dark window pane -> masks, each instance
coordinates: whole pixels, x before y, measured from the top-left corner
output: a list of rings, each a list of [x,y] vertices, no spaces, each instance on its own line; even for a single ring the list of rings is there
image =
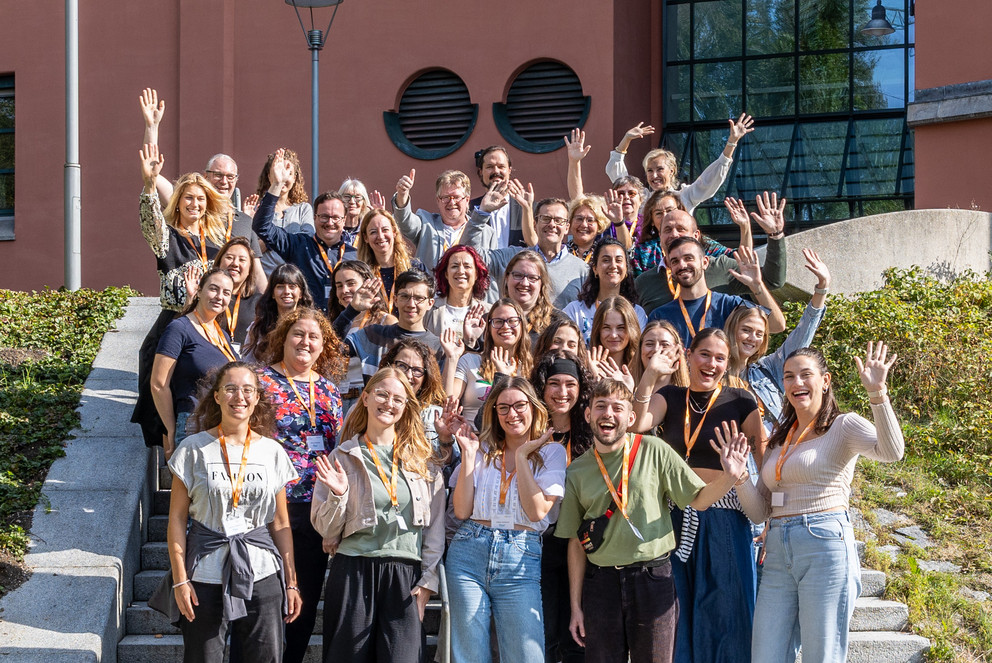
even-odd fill
[[[0,129],[14,129],[14,96],[4,96],[0,95]]]
[[[849,111],[849,79],[849,54],[832,54],[831,55],[809,56],[800,57],[800,112],[805,114]]]
[[[908,48],[908,74],[907,97],[907,104],[915,102],[915,48]]]
[[[859,52],[853,54],[854,78],[854,110],[867,110],[893,108],[902,108],[906,107],[905,92],[905,49],[901,49]]]
[[[914,191],[914,176],[915,172],[914,163],[914,136],[911,131],[907,131],[905,146],[902,159],[900,193],[905,194],[912,195]]]
[[[711,120],[725,120],[731,117],[738,117],[742,109],[741,88],[741,61],[731,62],[710,63],[695,65],[695,72],[693,111],[694,119]]]
[[[849,0],[800,0],[800,5],[798,22],[799,26],[800,51],[810,51],[849,48]]]
[[[738,163],[736,176],[728,189],[728,194],[743,199],[750,204],[754,201],[755,196],[766,190],[780,192],[783,186],[794,129],[793,123],[783,125],[759,125],[739,146],[736,156]]]
[[[831,122],[809,123],[801,124],[790,171],[787,192],[787,198],[800,199],[837,197],[840,193],[840,178],[847,132],[848,122]]]
[[[14,149],[15,141],[13,133],[4,133],[0,135],[0,170],[5,169],[14,169]]]
[[[747,4],[747,41],[746,46],[748,54],[765,54],[786,53],[794,51],[794,27],[795,23],[794,0],[750,0]]]
[[[794,58],[786,57],[751,61],[747,63],[747,112],[758,118],[765,118],[795,114],[795,71]]]
[[[844,220],[852,218],[851,205],[846,202],[831,202],[810,201],[796,204],[795,221],[802,223],[819,223],[829,221]]]
[[[742,0],[707,0],[695,3],[694,8],[694,54],[695,58],[738,57],[741,55]]]
[[[687,60],[691,57],[690,46],[691,23],[690,16],[690,4],[681,4],[679,5],[670,5],[667,10],[665,31],[666,47],[666,55],[669,61],[676,60]]]
[[[690,72],[689,65],[667,66],[667,91],[665,109],[665,119],[666,123],[677,122],[686,122],[690,120]]]
[[[860,120],[855,123],[854,139],[850,147],[845,174],[845,195],[858,197],[891,196],[897,194],[898,171],[904,121],[900,118],[875,120]]]
[[[691,182],[701,174],[704,169],[716,160],[725,147],[729,132],[725,129],[717,130],[698,130],[693,132],[689,168],[689,174],[686,179]]]
[[[662,136],[661,145],[664,149],[671,151],[679,161],[678,180],[684,180],[687,176],[688,172],[687,168],[683,168],[683,163],[685,155],[685,147],[688,135],[688,132],[670,132],[666,131]]]
[[[14,174],[0,174],[0,210],[12,210],[14,206]]]

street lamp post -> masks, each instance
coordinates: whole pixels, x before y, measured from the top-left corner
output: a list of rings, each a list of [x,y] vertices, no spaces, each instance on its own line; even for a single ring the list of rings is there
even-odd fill
[[[323,47],[339,6],[343,0],[285,0],[286,4],[293,6],[311,54],[311,189],[316,195],[320,191],[319,184],[319,54]],[[326,31],[315,27],[313,9],[318,8],[329,7],[334,6]],[[310,19],[310,30],[306,28],[300,13],[300,8],[309,9]]]
[[[65,44],[66,50],[65,89],[66,137],[64,173],[64,272],[65,288],[74,291],[81,287],[81,178],[79,159],[79,121],[78,54],[78,0],[65,0]]]

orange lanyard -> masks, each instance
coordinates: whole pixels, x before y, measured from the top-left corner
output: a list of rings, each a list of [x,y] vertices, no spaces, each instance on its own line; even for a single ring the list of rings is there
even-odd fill
[[[571,442],[570,437],[566,444],[566,468],[570,465],[572,460],[571,449]]]
[[[249,428],[245,439],[239,471],[236,480],[230,471],[230,463],[226,447],[226,442],[222,431],[218,427],[218,437],[225,466],[229,471],[229,475],[232,485],[232,508],[236,509],[239,503],[241,493],[246,473],[246,468],[251,438],[251,430]]]
[[[697,333],[682,299],[678,298],[678,302],[689,332],[690,338],[694,338]],[[711,304],[712,291],[708,290],[700,323],[699,330],[705,329],[708,312]]]
[[[229,361],[238,361],[232,349],[230,348],[216,319],[213,320],[213,330],[205,323],[196,310],[193,310],[194,315],[204,332],[209,342],[222,352]]]
[[[230,241],[232,233],[234,220],[234,213],[230,212],[228,216],[228,224],[225,233],[225,243]]]
[[[229,308],[225,313],[231,338],[234,339],[237,324],[242,293],[239,292],[236,299],[233,309],[233,313]]]
[[[300,393],[297,389],[294,381],[290,376],[290,374],[283,360],[281,367],[297,399],[307,412],[309,416],[312,430],[316,428],[316,413],[315,390],[315,382],[311,371],[308,378],[309,382],[309,405],[304,401]]]
[[[501,461],[501,478],[500,485],[499,506],[504,506],[506,501],[506,497],[511,483],[516,473],[516,469],[507,476],[505,468],[505,454]]]
[[[398,457],[395,442],[394,440],[392,455],[391,478],[387,476],[375,450],[373,445],[366,435],[365,442],[370,452],[371,457],[383,484],[387,491],[393,508],[398,508],[397,490],[398,474]]]
[[[711,396],[704,412],[694,432],[690,435],[690,416],[691,412],[690,403],[690,391],[687,387],[684,428],[684,438],[686,446],[686,460],[688,460],[704,423],[706,416],[716,401],[722,390],[722,385],[718,385]]]
[[[619,494],[610,478],[605,466],[597,449],[593,448],[595,458],[607,487],[613,499],[618,506],[624,518],[629,521],[629,517],[627,513],[627,506],[629,475],[630,470],[629,463],[629,458],[631,447],[631,441],[629,433],[625,438],[623,450],[623,454],[621,476],[621,482]]]
[[[338,258],[336,263],[332,266],[325,250],[321,242],[314,236],[314,240],[317,245],[318,249],[327,268],[329,274],[332,274],[333,272],[342,261],[345,250],[345,246],[342,240],[339,247]]]
[[[798,421],[793,424],[786,442],[781,451],[775,467],[775,475],[776,481],[781,481],[782,477],[782,469],[786,460],[805,438],[813,428],[816,422],[815,418],[805,428],[793,444],[793,439],[798,428]]]
[[[680,285],[675,283],[673,279],[670,270],[669,271],[666,266],[666,275],[668,288],[672,295],[674,299],[679,299],[681,287]]]
[[[453,243],[449,243],[447,239],[443,239],[443,249],[442,253],[446,252],[451,246],[459,244],[459,243],[464,232],[467,227],[468,223],[467,223],[462,226],[461,230],[458,234],[454,239]]]
[[[206,252],[206,238],[205,231],[201,223],[199,230],[200,240],[200,244],[199,249],[195,244],[188,231],[184,234],[184,237],[194,250],[198,252],[200,257],[201,263],[205,271],[207,268],[208,260]]]

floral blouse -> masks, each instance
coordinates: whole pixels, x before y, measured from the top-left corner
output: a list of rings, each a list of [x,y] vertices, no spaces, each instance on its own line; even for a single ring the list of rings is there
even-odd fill
[[[339,443],[342,426],[342,405],[338,389],[332,382],[321,376],[315,381],[316,413],[316,428],[311,428],[309,414],[292,389],[287,378],[269,366],[258,371],[262,388],[275,409],[276,439],[282,444],[299,476],[299,480],[288,484],[286,488],[288,501],[295,503],[312,501],[316,469],[315,461],[317,456],[331,451]],[[308,445],[303,434],[316,433],[322,442],[323,451],[316,450],[313,444]],[[307,382],[295,380],[296,388],[305,402],[309,402],[309,387]]]

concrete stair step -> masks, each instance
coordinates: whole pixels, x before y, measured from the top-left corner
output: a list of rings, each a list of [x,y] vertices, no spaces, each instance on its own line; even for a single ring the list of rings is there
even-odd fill
[[[166,466],[159,467],[158,478],[159,482],[158,487],[162,490],[168,490],[171,486],[173,476],[171,470]]]
[[[872,597],[863,597],[856,600],[855,608],[850,625],[850,632],[899,631],[904,629],[908,622],[908,607],[904,604]]]
[[[148,520],[147,542],[163,542],[167,540],[168,519],[168,515],[153,515]]]
[[[133,593],[133,600],[138,601],[147,601],[158,586],[162,577],[168,572],[164,570],[150,569],[152,570],[143,570],[136,574],[134,578]]]
[[[183,657],[183,644],[181,635],[126,635],[118,645],[118,663],[182,663]],[[322,636],[314,635],[311,639],[304,663],[321,663],[322,657]],[[437,645],[436,637],[428,635],[425,660],[433,660]],[[225,655],[224,662],[228,661],[229,656]]]
[[[153,515],[168,515],[171,496],[171,490],[156,490],[153,494]]]
[[[885,572],[870,569],[862,568],[861,573],[862,588],[861,597],[881,597],[884,593],[887,580]]]
[[[924,663],[926,653],[930,648],[930,643],[926,638],[906,633],[880,632],[851,632],[849,639],[848,663]]]
[[[148,542],[142,545],[141,552],[141,568],[143,571],[154,570],[169,570],[170,566],[167,543],[163,541],[159,542]]]

